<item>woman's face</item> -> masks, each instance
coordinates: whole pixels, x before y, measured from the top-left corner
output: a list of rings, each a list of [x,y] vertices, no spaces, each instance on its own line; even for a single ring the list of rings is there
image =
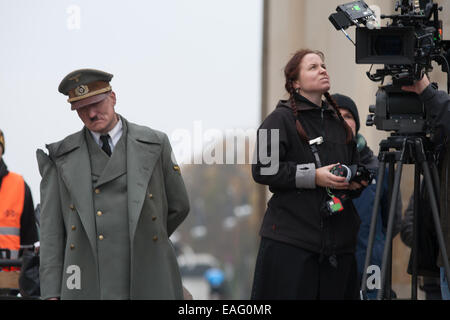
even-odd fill
[[[330,90],[330,84],[329,77],[325,65],[320,56],[314,53],[309,53],[303,57],[302,61],[300,64],[300,70],[298,80],[294,82],[294,89],[300,88],[300,92],[309,94],[314,93],[318,93],[322,94]]]

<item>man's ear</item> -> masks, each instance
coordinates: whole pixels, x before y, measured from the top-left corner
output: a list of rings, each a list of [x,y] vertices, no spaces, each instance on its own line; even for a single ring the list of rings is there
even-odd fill
[[[110,97],[113,99],[113,104],[115,107],[116,103],[116,96],[114,91],[111,91]]]

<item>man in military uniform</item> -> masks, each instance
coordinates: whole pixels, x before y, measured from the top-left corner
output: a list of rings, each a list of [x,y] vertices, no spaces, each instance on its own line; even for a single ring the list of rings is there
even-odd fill
[[[188,197],[179,167],[175,162],[167,135],[158,131],[131,123],[115,112],[116,96],[110,85],[113,74],[91,69],[82,69],[71,72],[61,82],[58,90],[69,97],[72,110],[76,110],[84,125],[84,129],[48,146],[48,155],[41,150],[36,151],[41,177],[41,259],[40,274],[42,298],[79,299],[183,299],[183,290],[176,257],[169,237],[185,218],[189,210]]]

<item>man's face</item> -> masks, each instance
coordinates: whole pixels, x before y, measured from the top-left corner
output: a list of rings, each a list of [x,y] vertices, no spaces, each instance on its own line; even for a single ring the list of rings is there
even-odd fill
[[[105,134],[112,130],[116,124],[118,120],[118,118],[115,112],[114,108],[116,101],[115,93],[111,91],[107,98],[97,103],[85,106],[81,108],[77,109],[78,115],[88,129],[94,132]]]
[[[352,113],[347,109],[341,108],[339,108],[339,110],[343,118],[350,127],[352,130],[354,136],[356,136],[356,122],[354,118]]]

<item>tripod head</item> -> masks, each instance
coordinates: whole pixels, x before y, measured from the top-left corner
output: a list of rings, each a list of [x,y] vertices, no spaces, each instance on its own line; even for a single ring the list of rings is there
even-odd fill
[[[392,133],[387,139],[381,141],[379,145],[380,147],[380,151],[377,159],[381,162],[393,163],[400,161],[405,164],[412,164],[421,163],[424,159],[435,164],[436,162],[436,145],[433,143],[431,138],[424,134],[420,133],[409,135],[404,135],[396,133]]]

